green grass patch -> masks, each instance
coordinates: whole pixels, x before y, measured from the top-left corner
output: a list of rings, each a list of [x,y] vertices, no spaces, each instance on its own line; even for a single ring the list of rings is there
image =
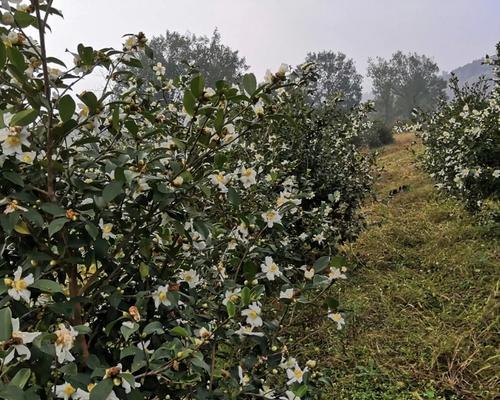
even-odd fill
[[[396,143],[385,148],[379,158],[380,175],[376,183],[377,198],[366,205],[367,229],[355,242],[345,247],[353,264],[348,279],[335,289],[343,307],[349,312],[346,330],[339,334],[329,322],[319,327],[313,343],[304,349],[304,355],[321,359],[321,372],[332,381],[332,387],[327,389],[324,399],[492,399],[500,397],[499,308],[500,274],[498,226],[484,215],[474,216],[465,211],[461,204],[436,192],[432,182],[418,167],[416,157],[421,150],[420,144],[413,144],[414,136],[407,134],[397,136]]]

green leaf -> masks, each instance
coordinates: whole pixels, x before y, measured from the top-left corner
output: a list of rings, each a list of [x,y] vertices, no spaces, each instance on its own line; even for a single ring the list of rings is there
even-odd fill
[[[65,217],[61,218],[58,218],[52,221],[49,225],[48,229],[49,237],[51,237],[56,233],[60,231],[63,227],[69,220]]]
[[[308,389],[306,384],[302,384],[302,385],[295,389],[293,391],[296,396],[301,397],[305,396],[307,392],[307,388]]]
[[[119,107],[114,107],[112,113],[112,126],[115,131],[118,131],[120,126],[120,112]]]
[[[85,225],[86,232],[87,231],[94,241],[98,236],[99,232],[97,227],[93,224],[89,222]]]
[[[143,333],[144,335],[155,334],[163,334],[164,332],[163,328],[160,322],[158,321],[154,321],[145,326]]]
[[[36,281],[29,287],[32,287],[40,290],[43,292],[51,294],[58,293],[63,293],[63,290],[61,286],[58,282],[46,279],[40,279]]]
[[[6,62],[7,57],[5,45],[4,45],[3,41],[0,40],[0,69],[4,67]]]
[[[150,272],[149,267],[146,263],[142,262],[141,263],[139,267],[139,270],[141,278],[143,281],[149,276]]]
[[[251,96],[255,91],[257,86],[257,83],[255,75],[251,73],[243,75],[243,87],[247,93],[247,94]]]
[[[76,107],[75,101],[73,99],[70,95],[66,95],[59,99],[59,101],[58,106],[60,117],[63,122],[65,122],[69,120],[73,117]]]
[[[10,122],[11,127],[12,126],[23,126],[27,125],[32,122],[37,118],[38,114],[38,110],[32,109],[25,109],[15,114],[12,118]]]
[[[248,287],[244,287],[242,291],[241,292],[241,301],[244,306],[250,304],[251,296],[251,291]]]
[[[16,67],[21,71],[24,71],[26,68],[25,60],[23,55],[22,54],[17,48],[13,47],[8,47],[10,48],[6,48],[6,51],[8,58],[12,64]]]
[[[98,106],[98,100],[94,93],[92,92],[87,91],[82,94],[79,97],[83,102],[88,107],[91,114],[95,114],[97,112]]]
[[[14,19],[17,25],[22,28],[25,28],[31,25],[36,23],[36,18],[33,16],[25,12],[21,11],[16,11],[14,15]]]
[[[222,170],[224,165],[227,160],[227,156],[223,153],[217,153],[214,157],[214,165],[216,169]]]
[[[9,340],[12,336],[12,316],[10,308],[6,307],[7,308],[0,309],[0,341],[4,341]]]
[[[33,209],[28,209],[23,215],[30,223],[39,227],[43,227],[44,223],[44,220],[41,214],[37,211]]]
[[[110,394],[113,388],[113,383],[111,379],[104,379],[96,385],[90,392],[90,400],[105,400]]]
[[[109,202],[116,198],[118,195],[122,193],[122,189],[123,183],[119,181],[113,181],[104,188],[103,191],[102,196],[105,202]]]
[[[191,91],[193,95],[195,98],[199,98],[202,96],[205,84],[203,77],[201,75],[197,75],[192,79],[191,84]]]
[[[120,327],[120,331],[126,340],[128,340],[130,336],[138,330],[139,326],[138,324],[134,323],[132,328],[126,327],[128,326],[123,325]]]
[[[65,215],[66,211],[56,203],[45,203],[40,206],[40,209],[54,216],[58,216]]]
[[[194,116],[196,108],[196,100],[191,91],[186,90],[184,94],[183,103],[184,107],[186,111],[190,116]]]
[[[23,389],[28,380],[31,375],[31,370],[27,368],[21,368],[12,379],[10,383],[22,389]]]
[[[316,260],[316,261],[313,266],[315,271],[315,272],[319,272],[323,270],[328,266],[330,261],[330,257],[328,256],[323,256]]]
[[[84,325],[77,325],[72,327],[80,334],[83,335],[89,334],[93,331],[88,326]]]
[[[17,185],[22,187],[24,186],[24,182],[21,176],[17,173],[10,171],[6,171],[2,173],[2,174],[4,178]]]
[[[235,207],[238,207],[241,203],[241,198],[239,194],[234,188],[230,187],[229,189],[228,187],[228,199],[231,204]]]
[[[331,258],[331,266],[338,268],[339,268],[346,265],[347,261],[344,256],[336,256]]]
[[[206,239],[208,238],[210,233],[209,226],[203,221],[199,219],[195,219],[193,223],[194,228],[197,232],[201,234],[204,239]]]
[[[9,384],[4,386],[0,386],[0,399],[13,400],[26,400],[24,393],[20,388],[12,384]]]
[[[171,335],[175,336],[188,337],[189,335],[189,334],[186,329],[183,328],[179,326],[177,326],[169,330]]]
[[[16,212],[8,214],[0,214],[0,224],[5,232],[9,235],[10,235],[16,224],[19,219],[19,214]]]
[[[227,312],[229,317],[231,318],[234,317],[235,313],[235,304],[230,301],[228,301],[226,305]]]
[[[327,297],[325,301],[326,304],[328,308],[334,310],[338,308],[339,304],[338,300],[332,297]]]

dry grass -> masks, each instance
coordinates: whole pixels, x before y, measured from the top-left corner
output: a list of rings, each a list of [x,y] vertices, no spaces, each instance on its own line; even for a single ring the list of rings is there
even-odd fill
[[[500,370],[498,300],[500,285],[499,241],[492,226],[481,225],[478,218],[470,215],[457,202],[437,194],[430,179],[417,168],[415,154],[422,150],[412,134],[397,135],[396,143],[382,150],[379,160],[380,175],[376,183],[377,198],[366,206],[368,229],[347,250],[355,265],[348,280],[336,291],[349,316],[348,327],[340,337],[329,323],[320,328],[319,340],[305,350],[313,355],[322,355],[323,372],[333,380],[333,387],[324,398],[341,399],[492,399],[500,397]],[[404,185],[404,190],[389,194]]]

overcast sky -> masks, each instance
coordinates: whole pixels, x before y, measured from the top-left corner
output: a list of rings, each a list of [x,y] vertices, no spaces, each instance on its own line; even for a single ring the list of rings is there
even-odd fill
[[[500,0],[188,0],[54,0],[54,6],[62,10],[65,16],[64,20],[52,20],[53,33],[49,38],[48,46],[53,55],[63,56],[65,48],[74,50],[79,42],[97,47],[120,47],[122,34],[143,31],[149,37],[171,30],[208,35],[217,27],[225,44],[240,51],[258,77],[262,77],[267,68],[276,69],[280,63],[298,64],[302,62],[307,52],[325,50],[341,51],[353,58],[359,71],[365,75],[368,57],[388,57],[397,50],[414,51],[431,56],[443,70],[448,71],[494,51],[495,42],[500,41]]]

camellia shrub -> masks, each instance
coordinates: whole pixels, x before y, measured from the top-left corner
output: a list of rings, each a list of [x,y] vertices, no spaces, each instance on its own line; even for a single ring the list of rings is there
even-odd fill
[[[0,56],[0,195],[0,399],[239,399],[243,398],[310,399],[324,383],[319,361],[302,359],[301,348],[307,336],[289,341],[297,327],[297,308],[331,319],[332,331],[343,328],[345,315],[336,299],[328,297],[328,288],[346,276],[345,260],[338,254],[337,246],[360,231],[358,207],[370,186],[370,162],[353,144],[357,134],[367,127],[366,110],[359,108],[351,113],[337,112],[334,103],[323,109],[311,109],[305,94],[314,75],[314,67],[306,64],[292,71],[285,65],[259,85],[251,73],[234,86],[220,80],[213,88],[206,87],[202,76],[195,71],[171,81],[164,78],[164,69],[152,62],[158,81],[144,82],[127,67],[140,67],[139,54],[155,59],[142,33],[127,35],[122,49],[96,49],[80,44],[74,54],[74,66],[66,67],[63,62],[46,54],[45,33],[49,16],[61,14],[48,3],[34,0],[26,7],[15,1],[2,1]],[[97,70],[107,77],[102,92],[75,92],[74,86]]]
[[[484,200],[489,198],[498,199],[500,195],[500,83],[497,78],[492,91],[483,80],[474,85],[459,88],[457,79],[452,79],[451,83],[455,94],[454,99],[447,103],[442,103],[437,111],[426,118],[421,128],[423,142],[425,146],[424,165],[427,170],[437,181],[438,187],[463,200],[472,209],[478,208]],[[499,43],[497,59],[487,58],[487,62],[495,64],[496,76],[500,78],[499,69],[500,44]]]

